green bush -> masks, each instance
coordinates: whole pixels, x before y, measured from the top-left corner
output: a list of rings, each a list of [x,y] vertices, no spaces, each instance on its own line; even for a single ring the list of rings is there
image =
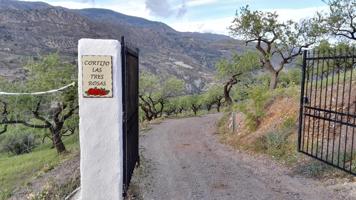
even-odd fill
[[[296,151],[296,146],[295,142],[289,140],[289,136],[295,132],[296,128],[296,118],[292,116],[285,119],[279,128],[264,135],[258,138],[254,143],[253,149],[258,152],[263,152],[268,154],[272,156],[277,159],[281,159],[290,164],[295,162],[297,158]]]
[[[301,81],[301,73],[302,73],[300,69],[298,68],[293,68],[286,71],[284,71],[280,72],[279,77],[279,87],[283,87],[284,88],[294,85],[299,85]]]
[[[271,132],[265,135],[266,139],[265,139],[268,152],[273,155],[280,156],[283,152],[284,146],[287,142],[288,135],[284,132],[278,131],[274,132]]]
[[[267,104],[271,97],[270,93],[268,89],[262,86],[256,86],[252,88],[251,88],[249,92],[248,93],[249,100],[240,103],[238,107],[239,111],[240,111],[246,115],[246,119],[245,122],[247,126],[250,131],[255,131],[259,124],[262,117],[264,117],[265,113],[264,111]]]
[[[23,133],[13,133],[11,134],[6,134],[3,138],[0,145],[0,151],[5,153],[9,153],[13,154],[18,155],[26,153],[30,153],[35,146],[36,148],[36,140],[34,135],[33,134]]]
[[[282,124],[282,129],[286,130],[287,131],[291,131],[295,128],[297,127],[296,122],[296,117],[294,116],[290,116],[286,118]]]
[[[9,199],[11,197],[12,193],[12,192],[6,189],[4,189],[0,188],[0,198],[1,200],[5,199]]]
[[[300,85],[301,81],[301,77],[302,73],[300,68],[296,67],[290,69],[281,71],[279,74],[278,79],[278,83],[277,87],[280,88],[286,88],[295,85]],[[270,74],[266,73],[263,74],[258,76],[257,80],[260,84],[268,87],[270,83],[271,79]]]

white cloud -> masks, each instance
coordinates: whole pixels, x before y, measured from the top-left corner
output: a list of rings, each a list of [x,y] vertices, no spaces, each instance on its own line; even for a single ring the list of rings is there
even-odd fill
[[[188,19],[182,20],[177,20],[169,24],[175,29],[184,32],[208,32],[222,34],[229,35],[229,31],[228,28],[231,24],[234,18],[234,16],[232,13],[231,17],[226,17],[213,19],[195,20],[193,21]],[[276,11],[279,16],[279,20],[282,21],[292,20],[297,22],[304,18],[313,17],[317,11],[327,11],[326,5],[321,7],[314,7],[299,9],[267,9],[262,11]],[[202,0],[200,1],[206,1]],[[199,1],[201,0],[196,0]],[[210,0],[205,0],[208,1]]]
[[[234,13],[233,11],[229,17],[201,18],[202,19],[193,18],[195,19],[189,18],[189,15],[182,18],[176,18],[164,19],[153,16],[145,4],[146,0],[138,0],[116,1],[112,4],[96,2],[95,7],[90,1],[84,2],[86,1],[79,2],[75,0],[69,0],[65,1],[57,0],[47,0],[49,4],[56,6],[61,6],[73,9],[90,8],[92,7],[109,9],[128,15],[135,16],[157,21],[161,21],[166,23],[173,28],[179,31],[186,32],[208,32],[229,35],[228,27],[230,26],[234,17]],[[280,15],[279,19],[282,21],[291,20],[298,21],[304,18],[315,16],[316,11],[327,10],[327,6],[322,6],[320,7],[312,7],[300,9],[266,9],[262,11],[275,11]],[[224,2],[216,0],[176,0],[176,2],[183,2],[183,4],[176,4],[173,8],[178,10],[179,6],[186,5],[188,9],[199,9],[199,6],[206,5],[211,5],[217,3],[226,5],[227,4],[233,4],[237,2],[247,2],[251,0],[225,0]],[[35,0],[25,0],[28,1],[37,1]]]
[[[232,21],[233,21],[233,15],[232,17],[228,17],[215,19],[211,20],[212,19],[193,21],[187,20],[187,19],[170,23],[171,26],[175,29],[179,31],[186,32],[197,32],[210,33],[223,34],[228,35],[229,33],[228,27],[230,26]]]
[[[188,7],[192,7],[206,5],[215,3],[219,0],[190,0],[186,2],[186,3]]]
[[[313,7],[297,9],[266,9],[262,11],[267,11],[271,12],[276,11],[279,16],[279,20],[283,21],[292,20],[297,22],[301,20],[306,18],[315,16],[316,12],[319,11],[327,11],[329,7],[325,6],[321,6],[319,7]]]

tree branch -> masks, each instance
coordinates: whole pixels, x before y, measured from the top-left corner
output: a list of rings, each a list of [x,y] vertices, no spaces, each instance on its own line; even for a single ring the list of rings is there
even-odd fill
[[[35,110],[33,111],[32,112],[35,118],[41,121],[43,121],[49,128],[51,125],[51,124],[48,120],[41,116],[40,117],[39,111],[41,104],[41,98],[37,103]]]
[[[7,130],[7,125],[4,125],[4,126],[3,130],[0,131],[0,135],[6,132]]]
[[[74,134],[75,130],[75,128],[69,128],[67,129],[61,133],[61,136],[69,136]],[[70,132],[67,134],[65,133]]]
[[[74,113],[74,111],[76,111],[79,107],[79,105],[77,105],[75,106],[68,111],[68,113],[63,116],[63,121],[64,121],[71,117]]]
[[[4,120],[0,122],[0,124],[5,125],[16,124],[20,124],[24,125],[28,127],[35,128],[50,128],[51,126],[52,125],[47,125],[31,124],[23,120]]]
[[[4,125],[15,124],[21,124],[29,127],[36,128],[47,128],[51,127],[51,124],[47,124],[47,123],[44,125],[34,124],[30,124],[30,123],[23,120],[8,120],[7,115],[8,115],[7,104],[6,102],[2,101],[0,101],[3,105],[3,113],[2,111],[3,118],[0,124]],[[38,103],[34,112],[33,110],[34,113],[38,113],[39,107]],[[36,114],[37,116],[37,117],[41,118],[40,116]]]
[[[48,138],[53,142],[53,138],[49,135],[51,134],[44,134],[43,138],[42,139],[42,145],[47,137]]]

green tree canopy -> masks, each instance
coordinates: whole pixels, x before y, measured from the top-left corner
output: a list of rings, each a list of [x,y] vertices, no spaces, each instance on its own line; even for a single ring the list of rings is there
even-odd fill
[[[346,38],[352,40],[356,40],[356,1],[354,0],[325,0],[325,1],[329,6],[329,12],[325,14],[324,13],[325,21],[325,26],[326,28],[332,35],[337,36],[342,38]]]
[[[243,82],[249,78],[249,74],[254,70],[259,68],[262,65],[259,61],[259,57],[257,53],[248,51],[242,54],[234,54],[230,60],[224,59],[218,62],[216,66],[217,71],[219,79],[221,79],[225,81],[223,90],[224,94],[225,102],[229,105],[233,102],[230,96],[230,92],[233,86],[239,82]]]
[[[206,106],[208,111],[210,111],[213,105],[215,105],[218,112],[220,111],[220,108],[223,102],[224,97],[223,92],[223,87],[222,87],[219,85],[214,85],[210,87],[209,88],[203,95],[203,102]]]
[[[265,70],[267,70],[271,75],[270,89],[274,89],[277,85],[279,72],[283,69],[285,65],[289,63],[302,53],[303,48],[309,47],[317,42],[320,36],[324,33],[324,29],[320,26],[321,18],[314,18],[302,20],[299,24],[293,21],[281,22],[278,20],[278,16],[276,12],[251,11],[247,5],[239,10],[236,14],[236,16],[230,28],[231,33],[236,36],[246,40],[246,43],[254,42],[255,47],[258,51],[260,55],[260,60]],[[278,58],[279,62],[277,65],[272,61],[272,57]]]
[[[170,98],[182,95],[184,92],[184,82],[174,77],[171,77],[161,83],[160,79],[156,75],[145,72],[140,74],[139,91],[140,107],[145,114],[145,118],[150,121],[155,118],[162,116],[165,106]]]
[[[77,124],[70,121],[75,115],[78,108],[77,91],[77,87],[70,87],[65,90],[51,94],[37,95],[24,95],[10,96],[4,95],[0,96],[1,111],[0,122],[3,128],[2,134],[6,132],[8,125],[19,124],[32,128],[43,129],[47,129],[50,133],[43,136],[51,139],[58,153],[66,152],[66,149],[62,141],[62,137],[68,135],[73,134]],[[52,54],[43,57],[38,61],[31,61],[25,68],[27,72],[27,79],[10,83],[1,82],[1,88],[5,88],[9,91],[14,92],[36,92],[56,89],[68,84],[76,80],[76,73],[73,73],[76,67],[61,60],[57,54]]]

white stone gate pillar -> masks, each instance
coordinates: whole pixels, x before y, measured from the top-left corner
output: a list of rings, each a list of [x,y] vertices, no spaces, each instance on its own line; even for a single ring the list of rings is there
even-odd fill
[[[81,176],[81,185],[80,200],[118,200],[122,199],[123,169],[122,124],[122,80],[121,45],[119,41],[113,40],[80,39],[78,49],[78,80],[79,109],[80,123],[79,123],[81,158],[80,164]]]

